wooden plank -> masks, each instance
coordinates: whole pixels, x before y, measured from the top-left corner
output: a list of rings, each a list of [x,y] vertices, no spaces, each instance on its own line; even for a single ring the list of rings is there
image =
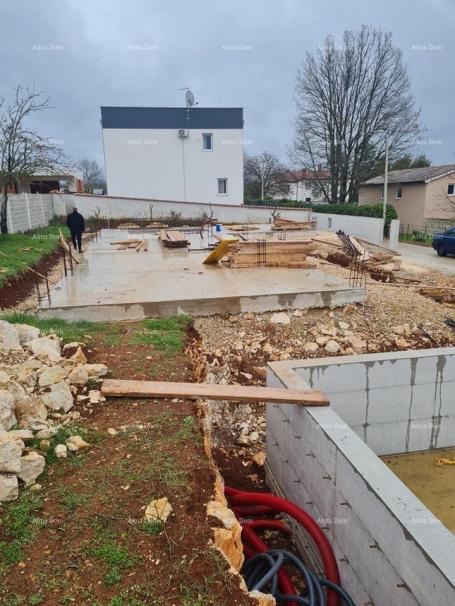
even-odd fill
[[[233,237],[229,237],[221,240],[213,250],[209,254],[203,261],[203,264],[215,264],[219,262],[229,251],[231,246],[237,242],[238,238]]]
[[[273,402],[287,404],[297,404],[307,406],[329,406],[329,400],[323,392],[314,390],[302,390],[233,385],[224,385],[151,381],[105,379],[103,383],[102,392],[104,396],[123,397],[168,398],[220,400],[259,402]]]

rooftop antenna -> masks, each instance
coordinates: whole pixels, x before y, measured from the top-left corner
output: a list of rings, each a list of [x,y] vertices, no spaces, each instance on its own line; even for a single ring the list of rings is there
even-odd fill
[[[186,107],[189,108],[193,106],[198,104],[198,102],[195,102],[194,96],[192,92],[189,87],[184,87],[177,90],[185,90],[185,97]]]

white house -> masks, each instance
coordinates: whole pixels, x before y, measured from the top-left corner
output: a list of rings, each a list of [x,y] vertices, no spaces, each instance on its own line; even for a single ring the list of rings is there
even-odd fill
[[[295,170],[286,171],[283,176],[283,182],[289,185],[289,191],[286,197],[292,200],[312,203],[325,202],[325,197],[318,187],[318,181],[328,182],[330,178],[330,172],[318,166],[317,172],[309,169]],[[282,198],[283,194],[277,194],[274,198]]]
[[[217,204],[243,204],[243,108],[204,108],[194,107],[101,107],[105,168],[108,195],[183,201],[206,202]]]

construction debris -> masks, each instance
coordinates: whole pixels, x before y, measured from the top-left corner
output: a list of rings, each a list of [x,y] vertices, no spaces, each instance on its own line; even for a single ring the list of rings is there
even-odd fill
[[[316,220],[302,221],[296,221],[277,217],[274,219],[274,223],[272,229],[276,231],[301,230],[309,230],[316,229],[317,222]]]
[[[182,232],[173,230],[161,230],[159,237],[163,245],[167,248],[183,248],[188,246],[189,242],[186,238]]]
[[[109,244],[117,246],[116,250],[122,250],[135,249],[137,253],[142,250],[147,252],[148,248],[148,239],[141,240],[139,239],[128,239],[130,240],[125,240],[112,242]]]

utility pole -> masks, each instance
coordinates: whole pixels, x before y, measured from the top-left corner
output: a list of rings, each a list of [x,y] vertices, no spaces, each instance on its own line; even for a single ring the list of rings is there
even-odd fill
[[[388,146],[388,134],[386,131],[385,136],[385,163],[384,182],[383,205],[383,218],[385,222],[386,216],[386,212],[388,200],[388,155],[389,151]]]
[[[265,164],[264,159],[261,159],[261,200],[265,199],[264,198],[264,176]]]

